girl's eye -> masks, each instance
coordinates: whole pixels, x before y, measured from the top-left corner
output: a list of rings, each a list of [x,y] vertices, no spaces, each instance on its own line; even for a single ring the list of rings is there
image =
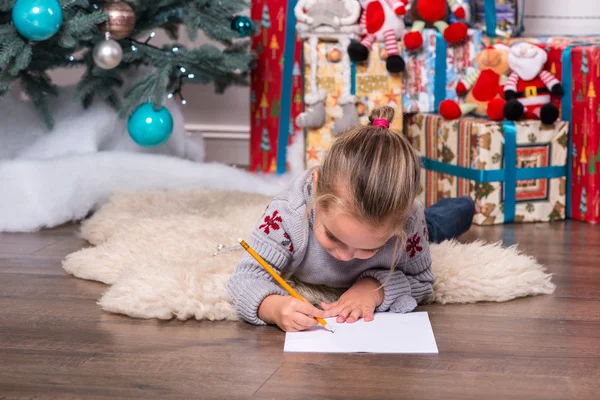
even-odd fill
[[[336,239],[338,238],[336,238],[327,231],[325,231],[325,233],[328,239],[335,242],[339,241]]]

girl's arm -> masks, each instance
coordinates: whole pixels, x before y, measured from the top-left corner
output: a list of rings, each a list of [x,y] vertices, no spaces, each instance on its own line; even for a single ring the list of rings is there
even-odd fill
[[[407,240],[403,248],[398,249],[400,256],[399,260],[391,274],[389,268],[383,268],[367,270],[359,276],[359,280],[365,278],[373,278],[380,282],[383,287],[383,301],[375,310],[379,312],[389,311],[405,313],[413,310],[419,302],[432,294],[432,286],[434,279],[431,267],[431,259],[429,251],[429,245],[423,206],[418,202],[406,226]]]
[[[292,261],[294,254],[294,237],[298,238],[298,233],[301,226],[295,227],[296,223],[301,224],[302,216],[296,215],[297,211],[293,210],[285,200],[274,200],[267,209],[249,238],[248,243],[261,257],[280,274]],[[256,325],[265,325],[267,321],[260,319],[258,315],[258,311],[264,299],[272,295],[286,296],[287,292],[278,284],[272,278],[249,254],[244,253],[227,285],[228,292],[234,303],[238,316],[243,320]]]

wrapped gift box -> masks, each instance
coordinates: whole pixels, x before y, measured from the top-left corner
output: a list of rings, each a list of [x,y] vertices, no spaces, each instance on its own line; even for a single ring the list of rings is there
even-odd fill
[[[402,132],[402,79],[400,74],[390,74],[386,69],[384,48],[383,44],[375,43],[366,63],[353,64],[351,72],[352,92],[357,97],[357,107],[360,118],[360,123],[367,124],[370,111],[375,107],[387,105],[393,107],[396,112],[396,117],[393,122],[391,128]],[[327,119],[324,126],[318,129],[308,129],[306,136],[306,163],[309,168],[322,162],[334,139],[331,130],[334,121],[342,115],[342,110],[337,102],[342,92],[343,65],[335,55],[347,51],[336,42],[319,42],[318,47],[317,67],[318,87],[327,91],[326,106]],[[310,57],[305,56],[305,82],[308,82],[312,66],[310,62]],[[310,53],[309,43],[305,43],[305,55]],[[305,89],[310,93],[308,84]]]
[[[569,182],[567,196],[567,217],[578,220],[595,223],[600,221],[600,177],[598,173],[600,158],[600,110],[596,91],[600,86],[600,39],[595,36],[583,36],[579,37],[550,37],[499,39],[484,39],[484,43],[501,41],[510,45],[516,41],[526,40],[546,49],[549,57],[545,68],[553,73],[562,81],[565,91],[563,98],[555,98],[552,100],[561,106],[562,119],[569,122],[571,130]]]
[[[571,137],[571,207],[570,211],[572,219],[596,223],[600,222],[600,103],[598,99],[600,87],[600,46],[577,46],[565,51],[565,63],[563,67],[565,74],[571,77],[570,81],[565,77],[565,90],[570,96],[566,96],[563,100],[563,118],[571,121],[572,130]]]
[[[566,191],[566,170],[568,138],[568,123],[560,121],[551,126],[543,126],[539,121],[509,122],[500,123],[476,118],[466,118],[456,121],[446,121],[436,114],[417,114],[410,117],[405,132],[423,158],[425,170],[422,176],[422,187],[421,200],[426,206],[430,206],[442,198],[469,196],[475,200],[478,209],[473,222],[480,225],[499,224],[513,222],[540,222],[565,219]]]
[[[251,16],[257,31],[252,41],[252,48],[257,56],[256,65],[252,72],[251,85],[250,170],[255,171],[284,173],[292,160],[288,159],[287,147],[295,140],[302,139],[302,131],[294,123],[296,117],[302,110],[302,104],[296,100],[303,97],[302,79],[301,73],[302,41],[296,38],[295,27],[296,21],[293,11],[296,1],[278,0],[257,0],[252,2]]]
[[[438,110],[439,103],[445,99],[451,99],[461,101],[457,95],[455,89],[458,82],[477,70],[475,59],[476,54],[484,48],[481,30],[469,29],[469,39],[465,43],[454,46],[447,45],[440,33],[433,29],[426,29],[423,31],[424,45],[419,51],[409,52],[405,50],[403,56],[406,63],[406,68],[404,85],[405,89],[403,96],[404,111],[408,113],[423,112],[434,112]]]
[[[487,36],[494,37],[512,37],[517,36],[523,31],[524,9],[525,0],[505,0],[501,1],[491,0],[468,0],[472,14],[473,27],[485,30]]]

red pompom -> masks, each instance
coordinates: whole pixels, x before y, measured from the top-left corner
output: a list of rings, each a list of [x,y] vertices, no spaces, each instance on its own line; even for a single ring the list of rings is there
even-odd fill
[[[459,96],[463,96],[467,94],[468,90],[468,89],[464,82],[460,81],[456,86],[456,94]]]
[[[406,33],[403,39],[403,41],[404,45],[407,50],[415,50],[421,48],[423,44],[423,39],[422,34],[418,31],[413,31]]]
[[[394,10],[395,14],[401,16],[406,14],[406,7],[403,5],[398,5]]]
[[[466,17],[466,13],[464,8],[461,6],[460,6],[453,12],[456,17],[460,19],[464,19]]]
[[[506,101],[500,98],[495,98],[488,103],[487,111],[487,115],[490,120],[496,121],[500,121],[504,119],[504,108]]]
[[[462,41],[467,38],[468,29],[467,25],[461,22],[457,22],[450,25],[445,29],[444,34],[444,38],[448,43],[453,44],[458,43]]]
[[[462,112],[459,105],[455,101],[446,99],[448,100],[441,101],[439,110],[440,114],[444,119],[449,120],[456,120],[462,116]]]

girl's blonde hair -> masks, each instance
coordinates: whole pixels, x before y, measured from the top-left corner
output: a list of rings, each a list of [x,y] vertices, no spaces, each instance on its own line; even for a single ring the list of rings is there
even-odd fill
[[[404,135],[393,131],[388,128],[394,117],[394,110],[389,106],[373,109],[369,117],[370,123],[366,126],[356,126],[344,133],[335,141],[320,168],[316,186],[315,202],[325,211],[335,206],[348,213],[363,223],[377,229],[382,229],[398,237],[402,244],[405,240],[404,227],[413,210],[413,206],[420,188],[420,180],[421,162],[419,156]]]

